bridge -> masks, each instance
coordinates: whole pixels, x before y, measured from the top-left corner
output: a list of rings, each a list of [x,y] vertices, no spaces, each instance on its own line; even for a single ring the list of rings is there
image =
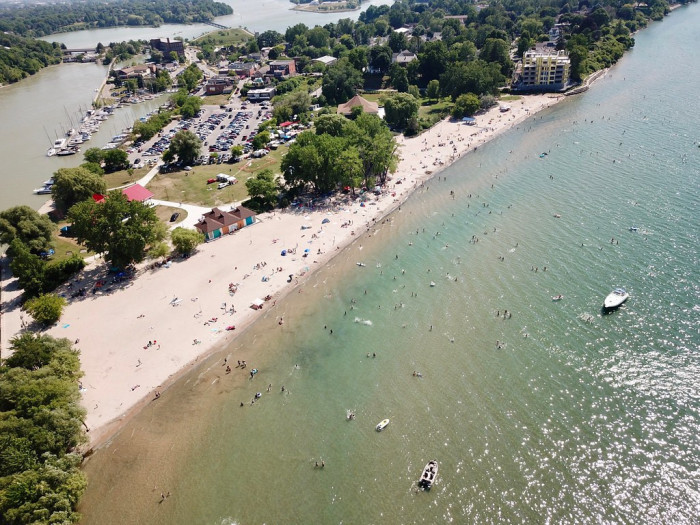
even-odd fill
[[[203,23],[214,27],[220,29],[230,29],[230,27],[213,22],[205,22]]]
[[[83,48],[65,49],[63,50],[63,54],[69,54],[90,53],[96,53],[96,47],[91,47],[93,48]]]

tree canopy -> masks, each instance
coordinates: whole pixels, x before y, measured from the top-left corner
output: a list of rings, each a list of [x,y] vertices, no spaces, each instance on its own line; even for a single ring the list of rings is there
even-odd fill
[[[418,100],[414,96],[407,93],[398,93],[386,99],[385,106],[385,119],[390,126],[399,129],[403,129],[407,127],[410,120],[417,117],[418,111],[420,105]]]
[[[78,202],[91,198],[93,194],[104,194],[107,188],[104,179],[100,176],[82,167],[75,168],[61,168],[54,173],[54,184],[51,189],[52,193],[52,197],[58,209],[65,211]]]
[[[162,240],[163,235],[158,225],[158,219],[153,208],[134,200],[129,202],[120,191],[114,191],[109,193],[104,202],[98,203],[93,200],[82,201],[71,208],[68,214],[78,241],[85,244],[89,249],[97,253],[105,253],[106,260],[114,267],[123,268],[132,263],[142,261],[145,257],[147,248],[157,241]]]
[[[20,205],[0,212],[0,244],[11,244],[13,240],[17,239],[23,243],[31,253],[38,254],[52,247],[52,237],[55,226],[48,217],[25,205]],[[8,255],[14,255],[11,248]]]
[[[196,159],[200,154],[202,142],[195,134],[187,130],[180,130],[173,136],[168,150],[171,155],[177,156],[178,160],[184,164],[188,165],[193,164]]]
[[[397,157],[395,153],[396,146],[395,141],[385,122],[377,116],[362,113],[353,121],[348,121],[344,127],[333,115],[323,119],[322,130],[328,131],[319,134],[308,130],[300,134],[282,161],[285,184],[292,189],[301,189],[308,187],[320,193],[331,191],[342,185],[353,188],[371,180],[383,183],[388,172],[396,168]]]
[[[12,355],[0,364],[0,483],[0,514],[2,523],[76,523],[81,517],[75,510],[86,487],[86,479],[80,468],[82,457],[71,450],[86,441],[83,426],[85,411],[80,405],[78,382],[81,376],[78,353],[67,339],[55,339],[49,336],[26,332],[12,339],[10,348]]]

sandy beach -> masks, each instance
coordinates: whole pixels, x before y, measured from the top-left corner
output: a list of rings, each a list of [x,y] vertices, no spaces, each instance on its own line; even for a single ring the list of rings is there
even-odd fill
[[[383,193],[362,203],[340,194],[323,208],[277,211],[258,216],[256,224],[207,244],[201,245],[192,257],[175,261],[168,267],[151,268],[152,262],[141,263],[135,278],[121,283],[108,283],[93,294],[94,281],[105,278],[104,264],[99,260],[90,265],[72,286],[88,288],[87,296],[70,300],[59,323],[45,332],[51,335],[77,341],[84,373],[81,389],[91,447],[97,446],[114,433],[131,412],[166,389],[171,381],[204,355],[222,348],[266,311],[280,312],[278,322],[285,323],[278,303],[287,292],[302,293],[305,278],[401,204],[423,182],[460,157],[564,97],[549,94],[528,96],[509,103],[510,111],[500,112],[498,106],[476,117],[476,126],[445,120],[416,138],[398,137],[400,162]],[[19,309],[17,283],[7,275],[3,266],[1,336],[2,356],[6,357],[10,339],[23,329],[23,324],[31,319]],[[251,306],[256,299],[265,300],[262,310],[253,310]],[[73,290],[65,287],[57,291],[69,297]],[[233,355],[228,364],[235,368],[237,359]]]

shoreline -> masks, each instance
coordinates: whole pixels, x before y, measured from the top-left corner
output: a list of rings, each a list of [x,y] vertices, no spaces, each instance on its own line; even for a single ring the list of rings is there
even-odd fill
[[[372,196],[366,205],[341,194],[320,210],[276,211],[261,215],[256,223],[228,236],[200,246],[190,259],[174,261],[170,268],[146,269],[151,263],[141,264],[134,279],[69,303],[59,324],[43,332],[77,341],[84,375],[82,392],[90,443],[87,448],[97,448],[103,445],[155,396],[155,392],[165,390],[201,359],[222,350],[269,310],[277,313],[276,303],[294,290],[301,293],[308,276],[325,265],[379,221],[400,207],[419,186],[464,155],[525,120],[539,111],[564,99],[563,95],[527,95],[510,103],[512,110],[502,114],[497,106],[478,116],[476,127],[445,119],[417,137],[398,137],[400,164],[381,196]],[[3,272],[2,344],[5,348],[10,338],[22,330],[22,315],[17,306],[17,291]],[[106,277],[103,266],[92,264],[83,271],[80,287]],[[270,295],[261,313],[249,307],[253,300]],[[228,283],[239,285],[234,295],[229,294]],[[71,295],[65,286],[57,291]],[[296,252],[282,256],[283,249]],[[230,325],[237,327],[232,332],[225,329]]]

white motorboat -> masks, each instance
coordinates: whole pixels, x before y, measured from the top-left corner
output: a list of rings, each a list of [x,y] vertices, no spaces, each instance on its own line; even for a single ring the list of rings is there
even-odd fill
[[[616,288],[604,299],[604,310],[612,310],[618,307],[624,303],[628,299],[629,295],[624,288]]]
[[[60,138],[54,141],[53,148],[57,151],[64,148],[66,145],[67,141],[68,140],[64,138]]]
[[[428,491],[431,488],[437,477],[438,471],[438,462],[435,460],[431,460],[425,467],[423,471],[420,479],[418,482],[418,486]]]
[[[51,178],[44,182],[42,188],[35,189],[34,188],[33,193],[37,195],[41,195],[50,194],[54,182],[53,178]]]
[[[390,422],[390,421],[388,418],[383,420],[376,426],[376,431],[379,432],[380,432],[387,427]]]
[[[52,148],[49,148],[47,152],[47,156],[50,157],[56,155],[57,151],[55,148],[51,147]]]

